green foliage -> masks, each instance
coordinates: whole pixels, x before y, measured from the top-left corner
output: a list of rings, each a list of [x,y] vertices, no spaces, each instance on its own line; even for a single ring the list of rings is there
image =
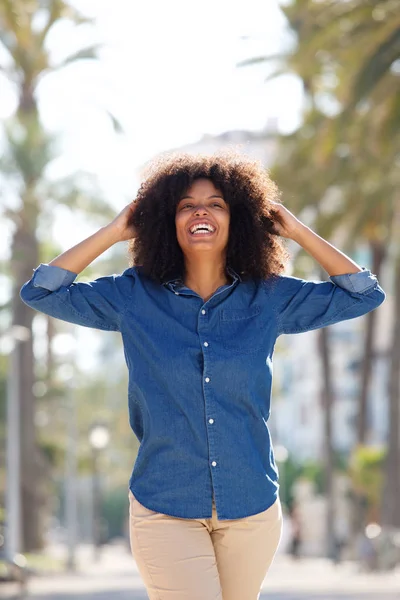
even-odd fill
[[[349,2],[334,0],[315,2],[311,0],[295,0],[282,8],[297,41],[282,58],[273,57],[277,64],[276,71],[281,74],[294,73],[302,79],[307,102],[302,126],[292,134],[283,137],[277,161],[272,173],[282,191],[285,203],[301,217],[303,210],[311,206],[315,208],[312,225],[325,237],[331,237],[338,229],[347,235],[343,248],[348,251],[360,238],[386,243],[391,239],[393,216],[396,211],[399,182],[398,156],[400,149],[400,107],[399,78],[396,66],[400,58],[400,13],[397,0],[353,0]]]
[[[124,536],[126,533],[126,523],[129,510],[128,489],[127,485],[114,488],[104,495],[102,506],[102,516],[107,524],[108,534],[108,538],[111,539],[115,537]]]
[[[65,461],[65,450],[64,446],[60,441],[48,440],[40,440],[38,445],[42,452],[44,457],[46,457],[49,465],[54,469],[62,469],[64,465]]]
[[[359,495],[364,498],[368,507],[378,508],[380,504],[381,492],[383,484],[384,463],[386,454],[386,450],[380,447],[358,446],[353,451],[349,464],[349,473],[354,491]]]
[[[300,471],[300,477],[307,480],[312,481],[315,485],[317,494],[323,494],[324,474],[323,468],[322,464],[309,461],[307,461],[302,467]]]
[[[0,426],[2,425],[1,424],[5,423],[6,413],[6,387],[7,383],[6,379],[1,376],[0,377]]]
[[[293,492],[294,485],[298,479],[305,479],[314,483],[316,494],[324,494],[324,466],[322,462],[309,459],[303,463],[299,463],[291,456],[289,456],[284,466],[280,465],[281,482],[283,489],[284,500],[290,510],[294,501]],[[336,452],[334,455],[334,469],[336,473],[347,473],[347,458],[343,455]]]

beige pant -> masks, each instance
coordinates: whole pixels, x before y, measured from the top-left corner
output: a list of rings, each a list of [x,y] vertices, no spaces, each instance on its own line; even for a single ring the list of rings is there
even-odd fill
[[[260,589],[278,547],[282,529],[282,513],[279,499],[269,509],[256,515],[240,519],[218,521],[214,501],[211,519],[186,519],[173,517],[147,509],[129,491],[130,505],[130,538],[132,552],[145,585],[150,600],[255,600],[259,598]]]

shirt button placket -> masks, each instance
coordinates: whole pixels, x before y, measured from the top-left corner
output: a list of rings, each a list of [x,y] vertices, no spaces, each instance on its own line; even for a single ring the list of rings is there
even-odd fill
[[[209,342],[204,340],[203,345],[204,349],[209,347]],[[211,380],[209,376],[205,376],[204,381],[206,383],[210,383]],[[217,465],[217,462],[214,460],[212,460],[211,465],[214,469]],[[214,419],[209,417],[208,422],[211,425],[215,424],[214,423]],[[202,308],[201,313],[204,316],[206,314],[206,310]],[[207,358],[205,357],[204,361],[204,365],[206,365]],[[210,448],[211,453],[212,452],[212,448]]]

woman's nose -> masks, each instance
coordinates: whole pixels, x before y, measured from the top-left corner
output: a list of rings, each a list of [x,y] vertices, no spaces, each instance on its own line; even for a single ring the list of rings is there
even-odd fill
[[[196,216],[198,213],[198,215],[203,214],[207,214],[207,210],[205,206],[197,206],[195,212]]]

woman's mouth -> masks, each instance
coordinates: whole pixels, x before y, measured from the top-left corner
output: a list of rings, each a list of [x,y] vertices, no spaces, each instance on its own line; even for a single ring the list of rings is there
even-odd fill
[[[191,227],[190,227],[189,231],[191,235],[196,236],[210,236],[214,234],[216,230],[214,226],[208,223],[196,223],[196,224]]]

